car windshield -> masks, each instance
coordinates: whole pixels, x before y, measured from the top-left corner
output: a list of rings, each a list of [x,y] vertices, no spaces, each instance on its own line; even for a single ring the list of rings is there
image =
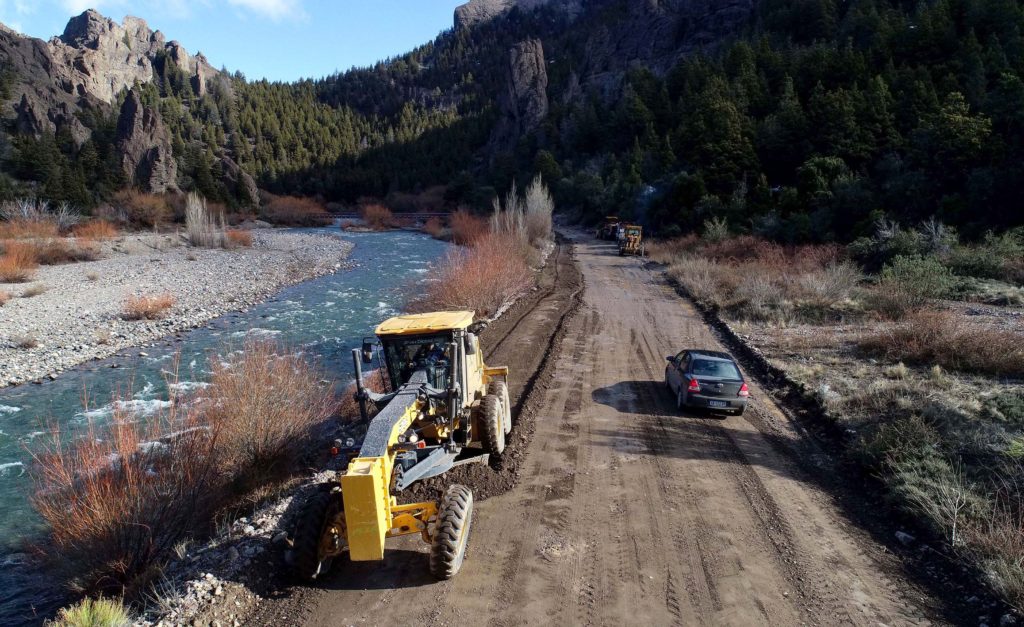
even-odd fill
[[[712,377],[735,380],[740,380],[741,376],[736,366],[732,362],[697,358],[694,362],[692,370],[694,375]]]
[[[421,369],[426,371],[428,383],[433,387],[441,389],[447,387],[450,358],[448,352],[450,336],[436,335],[404,338],[396,340],[389,340],[384,342],[388,371],[395,389],[406,383],[414,372]]]

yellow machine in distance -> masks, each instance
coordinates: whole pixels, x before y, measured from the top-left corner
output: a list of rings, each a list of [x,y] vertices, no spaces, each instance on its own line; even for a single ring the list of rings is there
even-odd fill
[[[642,234],[642,226],[630,224],[621,225],[621,234],[618,240],[619,256],[630,255],[643,256],[645,252]]]
[[[351,561],[382,560],[387,538],[418,533],[431,545],[430,570],[435,577],[446,580],[459,572],[465,553],[472,518],[473,496],[468,487],[450,485],[441,501],[399,505],[391,492],[404,489],[416,481],[442,474],[458,464],[487,460],[486,454],[501,454],[512,422],[507,384],[507,368],[491,368],[484,363],[473,312],[461,311],[399,316],[381,323],[376,330],[377,342],[364,341],[362,350],[353,350],[357,382],[356,399],[368,428],[358,454],[338,480],[329,484],[309,501],[295,529],[293,565],[298,576],[314,580],[329,569],[333,561],[347,550]],[[370,363],[378,344],[391,391],[388,395],[368,391],[362,384],[362,363]],[[368,404],[371,400],[380,410],[369,421]],[[470,450],[484,454],[470,457]]]
[[[620,219],[615,216],[606,216],[603,223],[597,228],[596,233],[597,238],[601,240],[616,240],[617,229],[620,223]]]

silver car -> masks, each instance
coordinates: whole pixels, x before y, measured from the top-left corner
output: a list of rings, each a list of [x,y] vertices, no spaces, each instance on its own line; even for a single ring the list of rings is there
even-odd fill
[[[742,415],[749,400],[749,388],[736,363],[728,354],[716,351],[696,350],[683,350],[679,355],[666,357],[668,362],[665,374],[666,384],[676,398],[677,406],[680,410],[687,408],[698,408],[735,415]]]

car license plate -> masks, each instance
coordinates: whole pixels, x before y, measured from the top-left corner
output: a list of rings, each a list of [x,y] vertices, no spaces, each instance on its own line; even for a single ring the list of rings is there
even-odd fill
[[[727,402],[723,401],[709,400],[708,403],[709,407],[720,408],[724,408],[728,406]]]

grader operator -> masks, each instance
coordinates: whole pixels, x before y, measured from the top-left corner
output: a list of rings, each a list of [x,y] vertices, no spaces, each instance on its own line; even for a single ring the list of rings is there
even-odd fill
[[[417,481],[437,476],[462,463],[485,461],[488,454],[501,455],[512,423],[507,383],[508,368],[488,367],[483,361],[473,312],[460,311],[400,316],[385,321],[375,329],[392,393],[380,394],[367,390],[362,381],[362,363],[371,363],[376,343],[371,340],[353,352],[357,383],[356,399],[365,422],[368,418],[368,402],[380,408],[369,424],[360,452],[337,481],[331,482],[308,502],[296,528],[293,546],[295,573],[304,579],[317,579],[346,551],[352,561],[383,560],[385,539],[418,533],[430,546],[430,573],[438,579],[450,579],[460,570],[465,554],[472,519],[473,495],[466,486],[450,485],[440,502],[399,504],[391,492],[402,490]]]

